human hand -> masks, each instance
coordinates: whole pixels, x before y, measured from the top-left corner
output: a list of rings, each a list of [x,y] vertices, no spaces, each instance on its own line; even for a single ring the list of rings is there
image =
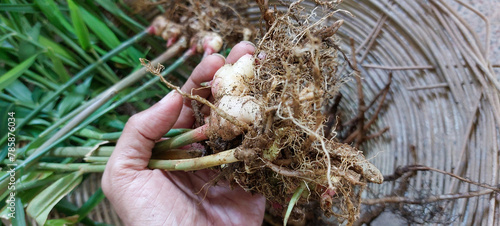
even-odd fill
[[[169,172],[157,169],[150,170],[147,166],[151,156],[151,151],[157,141],[172,128],[190,128],[195,121],[189,99],[184,101],[180,94],[171,92],[159,102],[150,108],[131,117],[127,123],[113,153],[108,162],[102,180],[102,189],[125,224],[130,225],[261,225],[264,216],[265,198],[260,195],[251,195],[239,187],[231,189],[226,181],[220,181],[213,187],[206,185],[218,174],[210,170],[202,170],[195,172]],[[182,88],[184,92],[192,92],[206,98],[210,97],[210,89],[196,89],[201,87],[200,83],[210,81],[218,69],[224,65],[225,61],[221,56],[212,55],[203,59]],[[248,53],[252,55],[255,49],[252,45],[242,42],[235,46],[227,58],[226,63],[233,63],[242,56]]]

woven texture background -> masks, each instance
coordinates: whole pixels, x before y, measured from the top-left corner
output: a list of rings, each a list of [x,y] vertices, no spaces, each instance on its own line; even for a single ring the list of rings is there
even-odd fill
[[[390,130],[383,138],[374,140],[365,146],[365,152],[372,158],[371,162],[380,168],[383,174],[391,174],[397,166],[420,164],[447,171],[483,183],[498,184],[499,142],[498,127],[500,120],[498,81],[489,60],[492,48],[485,45],[487,38],[478,36],[473,26],[458,13],[449,1],[345,1],[342,6],[354,14],[355,18],[345,17],[346,22],[339,34],[344,36],[342,40],[352,37],[357,41],[357,58],[362,66],[362,74],[365,79],[365,94],[368,100],[383,88],[389,72],[393,72],[393,81],[387,106],[378,122],[378,128],[389,126]],[[500,225],[498,203],[493,195],[448,202],[440,204],[444,212],[448,213],[443,222],[453,219],[455,223],[465,222],[465,225]],[[438,195],[483,190],[484,188],[467,184],[442,174],[426,172],[420,172],[410,181],[410,187],[406,196],[411,197],[418,197],[426,190],[432,195]],[[390,194],[395,184],[386,183],[382,185],[370,185],[371,193],[365,197],[378,197]],[[355,87],[352,83],[344,91],[344,96],[351,100],[343,103],[356,103]],[[355,113],[355,104],[344,107]],[[415,158],[410,153],[411,147],[415,148]],[[462,5],[459,10],[472,10]],[[391,70],[378,69],[380,66]]]

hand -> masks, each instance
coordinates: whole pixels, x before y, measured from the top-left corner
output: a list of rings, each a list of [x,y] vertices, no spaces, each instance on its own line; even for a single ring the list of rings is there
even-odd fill
[[[261,195],[252,195],[239,187],[231,189],[226,181],[222,181],[211,187],[208,183],[216,176],[216,172],[209,170],[202,170],[195,172],[168,172],[157,169],[152,170],[147,167],[154,144],[158,140],[172,128],[177,127],[190,128],[194,122],[193,111],[189,100],[183,102],[181,95],[172,91],[159,102],[150,108],[131,117],[127,123],[113,153],[108,162],[102,180],[102,189],[113,205],[115,210],[126,225],[261,225],[264,216],[265,200]],[[200,83],[210,81],[218,69],[224,65],[225,61],[221,56],[212,55],[203,59],[201,63],[195,68],[191,76],[182,88],[184,92],[192,92],[205,98],[209,98],[211,89],[200,89]],[[242,56],[248,53],[253,54],[255,48],[250,44],[243,42],[235,46],[227,58],[227,63],[233,63]]]

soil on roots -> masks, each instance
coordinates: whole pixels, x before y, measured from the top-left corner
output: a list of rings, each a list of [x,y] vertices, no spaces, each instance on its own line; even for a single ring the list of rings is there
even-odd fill
[[[318,201],[326,216],[336,216],[339,221],[354,222],[359,214],[360,196],[367,182],[382,183],[382,176],[378,169],[368,162],[358,150],[348,145],[336,142],[329,134],[324,134],[327,121],[326,112],[336,95],[343,81],[337,73],[339,66],[338,59],[339,49],[335,34],[342,22],[340,21],[326,25],[330,16],[341,11],[335,9],[336,5],[324,4],[322,9],[326,12],[324,17],[315,20],[311,19],[312,15],[297,2],[290,5],[287,12],[273,14],[272,23],[257,45],[255,73],[255,77],[244,82],[250,89],[250,93],[264,109],[261,113],[262,120],[254,123],[252,129],[246,132],[235,156],[243,162],[230,165],[222,170],[227,179],[250,191],[262,194],[269,200],[273,213],[283,216],[292,196],[300,185],[306,183],[307,190],[295,206],[291,219],[299,220],[305,217],[305,207],[312,200]]]

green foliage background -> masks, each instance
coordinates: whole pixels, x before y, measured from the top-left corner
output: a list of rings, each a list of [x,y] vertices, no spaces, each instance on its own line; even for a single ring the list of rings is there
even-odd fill
[[[105,162],[89,164],[87,168],[70,168],[84,165],[83,159],[66,153],[89,150],[101,141],[116,139],[130,115],[145,109],[170,91],[158,82],[140,92],[132,93],[155,77],[146,74],[138,83],[125,88],[95,111],[79,128],[58,142],[49,144],[44,144],[75,115],[82,110],[80,107],[92,100],[108,88],[140,68],[139,58],[153,59],[165,50],[164,41],[156,37],[148,36],[145,31],[151,18],[145,18],[131,9],[121,0],[37,0],[33,1],[15,0],[0,0],[0,7],[0,154],[1,180],[0,185],[0,209],[2,218],[8,218],[8,205],[5,201],[9,198],[12,191],[8,189],[8,138],[15,137],[17,165],[26,164],[16,172],[16,218],[11,221],[13,225],[27,225],[24,215],[28,215],[41,224],[53,225],[72,224],[79,222],[89,225],[102,224],[85,217],[104,197],[100,189],[83,206],[78,207],[63,198],[81,183],[89,172],[102,170]],[[50,145],[52,150],[61,147],[72,147],[62,154],[49,156],[43,153],[36,157],[32,154],[42,145]],[[189,68],[182,65],[179,70],[171,72],[180,85],[185,81],[185,74],[189,75]],[[8,125],[9,112],[15,112],[16,128],[14,136],[8,136]],[[47,215],[54,208],[68,216],[77,216],[63,219],[52,219],[47,221]],[[161,7],[156,7],[154,13],[158,14],[164,11]],[[104,58],[111,58],[103,64]],[[174,59],[165,65],[173,64]]]

